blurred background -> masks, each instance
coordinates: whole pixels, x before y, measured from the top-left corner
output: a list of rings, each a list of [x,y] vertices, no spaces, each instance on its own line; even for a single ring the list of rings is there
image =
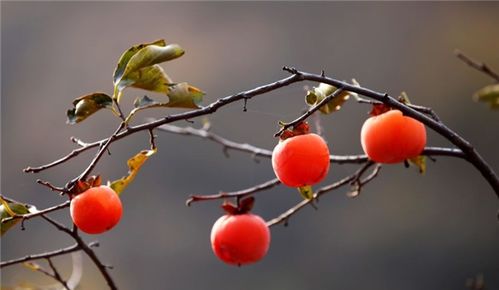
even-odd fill
[[[2,81],[1,92],[1,194],[45,208],[63,201],[60,196],[35,183],[37,177],[62,186],[88,166],[96,151],[91,151],[57,167],[35,175],[22,173],[23,168],[47,163],[69,153],[76,146],[68,140],[71,135],[89,142],[108,137],[118,125],[118,120],[107,111],[99,112],[81,124],[67,126],[65,113],[74,98],[97,90],[112,94],[112,74],[120,54],[132,45],[165,38],[167,42],[180,44],[187,52],[182,58],[161,65],[175,82],[186,81],[208,92],[202,104],[288,76],[280,67],[287,65],[318,74],[323,68],[328,76],[346,80],[356,78],[363,86],[395,95],[406,90],[413,103],[432,107],[447,125],[469,140],[498,172],[499,114],[471,100],[471,95],[492,80],[459,61],[452,52],[457,48],[499,70],[499,3],[295,2],[134,3],[128,2],[1,2]],[[212,224],[221,214],[220,201],[183,205],[189,194],[206,194],[243,189],[274,178],[269,159],[254,161],[250,155],[231,151],[227,159],[220,146],[201,139],[157,132],[159,152],[147,162],[132,185],[123,193],[124,215],[118,227],[100,236],[84,236],[86,241],[100,240],[97,252],[103,263],[115,265],[111,273],[120,289],[317,289],[375,289],[421,290],[465,289],[466,279],[483,273],[487,289],[499,289],[499,229],[497,220],[498,200],[476,169],[462,160],[442,157],[428,164],[427,174],[421,177],[415,168],[404,169],[403,165],[384,166],[380,176],[365,187],[358,199],[346,198],[347,187],[322,197],[318,212],[309,207],[292,217],[288,227],[272,227],[272,244],[267,257],[262,262],[240,268],[225,265],[211,253],[209,236]],[[209,116],[213,131],[230,139],[270,149],[278,142],[273,136],[279,120],[290,121],[304,109],[304,87],[314,83],[300,83],[250,100],[244,114],[242,102],[230,105]],[[0,239],[2,260],[69,246],[73,241],[40,220],[26,222],[26,231],[15,228]],[[361,154],[359,132],[369,107],[349,101],[339,113],[321,117],[332,154]],[[140,133],[111,145],[112,156],[105,156],[95,171],[108,181],[127,174],[126,160],[140,150],[148,148],[148,134]],[[280,187],[258,194],[254,211],[269,220],[301,200],[295,189]],[[2,286],[13,286],[22,282],[49,284],[53,281],[20,265],[2,269]],[[106,289],[106,284],[92,263],[85,257],[81,289]],[[324,184],[332,183],[353,171],[357,167],[333,165]],[[134,98],[145,94],[158,99],[163,97],[130,88],[122,102],[128,111]],[[155,110],[138,114],[135,123],[178,111]],[[67,256],[55,259],[65,276],[71,272],[71,258]],[[451,146],[445,140],[430,131],[428,146]],[[69,209],[51,215],[69,225]],[[182,121],[176,125],[202,127],[202,118],[191,124]]]

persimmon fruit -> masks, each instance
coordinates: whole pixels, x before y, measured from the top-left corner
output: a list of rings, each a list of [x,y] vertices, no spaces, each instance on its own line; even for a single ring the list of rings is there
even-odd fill
[[[410,158],[420,155],[426,144],[426,130],[424,124],[408,116],[404,116],[400,110],[390,110],[379,115],[368,118],[364,123],[361,130],[361,144],[364,151],[371,160],[381,163],[398,163]]]
[[[217,220],[213,225],[210,236],[212,249],[215,254],[219,259],[228,264],[241,266],[259,261],[265,256],[269,248],[270,242],[270,231],[264,220],[259,216],[251,213],[235,214],[228,213]]]
[[[70,214],[74,224],[82,231],[89,234],[99,234],[109,230],[115,226],[119,221],[122,215],[122,204],[118,195],[115,191],[108,186],[99,186],[97,187],[93,187],[73,197],[70,204]]]
[[[295,135],[280,141],[273,150],[272,159],[272,166],[275,173],[279,180],[284,184],[291,187],[302,187],[312,185],[321,181],[328,174],[330,163],[329,148],[323,138],[316,134],[312,133],[306,133],[299,135]]]

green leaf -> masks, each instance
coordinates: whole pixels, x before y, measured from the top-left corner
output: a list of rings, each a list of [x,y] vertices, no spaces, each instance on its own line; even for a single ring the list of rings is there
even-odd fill
[[[309,200],[313,199],[313,194],[314,194],[312,186],[302,186],[304,187],[299,187],[297,188],[299,192],[304,199]]]
[[[166,42],[162,39],[149,43],[148,43],[136,45],[130,48],[122,54],[119,60],[113,76],[113,80],[114,84],[118,83],[122,77],[126,67],[131,58],[140,50],[147,46],[152,45],[162,46],[166,46]]]
[[[421,155],[408,159],[410,164],[416,166],[421,174],[425,174],[426,170],[426,157],[422,155]]]
[[[157,151],[155,148],[150,150],[143,150],[128,160],[127,164],[129,168],[128,175],[121,178],[112,182],[108,182],[108,186],[110,186],[117,194],[121,194],[124,189],[132,182],[140,169],[147,159]]]
[[[171,86],[169,91],[167,94],[169,98],[168,106],[178,108],[191,108],[193,109],[200,108],[198,105],[202,100],[205,93],[196,87],[192,86],[185,82],[179,83]]]
[[[324,83],[320,83],[318,87],[314,87],[313,89],[308,91],[305,100],[309,106],[313,106],[320,102],[335,91],[336,91],[336,87]],[[334,112],[340,110],[341,106],[350,98],[351,93],[347,91],[342,91],[339,95],[333,98],[327,103],[318,109],[324,114],[329,114]]]
[[[74,124],[78,123],[82,121],[99,110],[103,108],[108,108],[112,107],[113,101],[111,97],[104,93],[97,92],[95,93],[79,97],[73,101],[74,108],[67,111],[67,118],[68,116],[67,124]]]
[[[167,94],[171,85],[172,81],[164,71],[159,65],[154,65],[139,69],[130,73],[124,78],[119,82],[118,90],[120,91],[127,87],[134,87],[165,94]]]
[[[1,205],[0,206],[1,230],[1,237],[10,229],[16,224],[22,220],[20,219],[13,219],[8,221],[4,223],[3,220],[6,218],[11,217],[17,215],[21,215],[25,214],[30,213],[30,209],[25,205],[17,203],[9,203],[4,200],[0,198]]]
[[[494,85],[489,85],[481,89],[475,93],[473,97],[475,101],[483,102],[489,104],[490,108],[495,109],[499,109],[499,84],[492,84]]]

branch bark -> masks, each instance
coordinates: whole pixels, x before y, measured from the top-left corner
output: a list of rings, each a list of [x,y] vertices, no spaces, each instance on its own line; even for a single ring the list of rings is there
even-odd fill
[[[49,258],[58,256],[77,251],[81,249],[80,245],[78,243],[71,246],[64,248],[52,251],[36,254],[34,254],[28,255],[24,257],[1,262],[0,264],[0,268],[1,268],[13,265],[30,261],[35,260]]]

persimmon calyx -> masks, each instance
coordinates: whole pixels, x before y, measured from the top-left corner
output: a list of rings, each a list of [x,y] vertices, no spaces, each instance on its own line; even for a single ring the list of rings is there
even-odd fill
[[[310,127],[306,121],[302,121],[292,127],[292,129],[287,129],[283,131],[279,137],[280,141],[283,141],[289,138],[296,136],[308,134],[310,131]]]
[[[246,198],[238,200],[240,204],[236,205],[230,202],[226,201],[222,204],[222,207],[227,214],[232,215],[239,215],[249,213],[252,209],[254,205],[255,199],[255,198],[251,196]]]

